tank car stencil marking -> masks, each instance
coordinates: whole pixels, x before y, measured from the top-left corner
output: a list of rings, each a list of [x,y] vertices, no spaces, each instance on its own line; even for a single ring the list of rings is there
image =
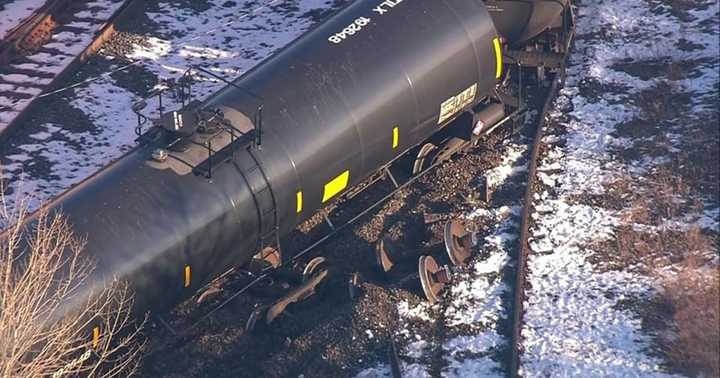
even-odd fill
[[[360,32],[363,28],[370,24],[371,19],[364,17],[360,17],[354,21],[342,30],[340,32],[336,33],[328,38],[328,42],[329,41],[335,44],[340,44],[348,38],[353,35]]]
[[[438,124],[441,124],[455,115],[474,102],[477,94],[477,82],[455,96],[449,98],[440,105],[440,114]]]

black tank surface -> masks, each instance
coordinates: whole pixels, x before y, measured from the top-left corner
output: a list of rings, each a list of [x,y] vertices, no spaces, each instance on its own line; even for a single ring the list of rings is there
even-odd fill
[[[517,44],[528,40],[538,35],[548,29],[562,26],[562,17],[563,12],[570,4],[570,0],[487,0],[486,4],[498,31],[510,44]]]
[[[62,209],[80,236],[87,237],[86,252],[96,260],[98,269],[88,288],[102,284],[111,277],[125,278],[134,286],[138,310],[162,310],[189,296],[221,272],[248,261],[262,247],[276,240],[355,184],[441,129],[464,111],[491,95],[501,74],[501,55],[497,32],[484,3],[478,0],[358,0],[201,104],[200,108],[221,116],[243,136],[238,139],[216,134],[191,136],[185,149],[176,151],[168,147],[168,157],[158,153],[168,131],[155,126],[145,137],[146,141],[119,160],[49,204],[52,209]],[[252,145],[261,119],[262,127],[261,148]],[[183,113],[171,113],[177,127],[183,127]],[[213,156],[210,160],[205,146],[211,140]],[[262,105],[262,117],[258,117],[258,107]]]
[[[136,310],[143,312],[149,309],[165,309],[192,294],[215,276],[230,267],[247,261],[248,252],[254,248],[253,232],[257,227],[254,217],[238,218],[238,214],[256,212],[247,187],[232,166],[214,172],[212,181],[191,174],[180,175],[169,169],[156,169],[148,164],[152,151],[149,146],[143,146],[128,153],[121,159],[61,197],[53,204],[70,220],[77,235],[88,239],[84,251],[91,255],[97,267],[86,289],[104,285],[107,280],[115,277],[127,280],[135,290]]]
[[[235,83],[264,99],[264,145],[260,155],[278,195],[283,230],[288,231],[342,191],[357,183],[380,167],[433,134],[463,111],[490,95],[495,87],[501,62],[494,41],[497,34],[482,1],[450,0],[374,1],[356,2]],[[251,115],[255,108],[235,87],[227,87],[207,105],[224,104]]]

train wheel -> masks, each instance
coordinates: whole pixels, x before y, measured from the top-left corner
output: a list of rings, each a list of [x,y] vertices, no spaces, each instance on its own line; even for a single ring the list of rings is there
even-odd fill
[[[438,150],[437,146],[431,143],[425,143],[421,148],[418,154],[414,163],[412,172],[414,175],[421,172],[427,168],[432,165],[432,162],[437,154]]]
[[[280,253],[277,249],[270,247],[266,247],[260,252],[256,254],[253,258],[256,263],[264,267],[266,266],[270,266],[273,268],[278,268],[282,263],[282,257]]]
[[[256,305],[246,321],[245,330],[247,333],[251,333],[255,330],[258,323],[258,319],[261,319],[267,312],[270,306],[266,305]],[[262,324],[262,322],[259,323]]]
[[[454,137],[445,141],[439,146],[437,146],[431,143],[426,143],[420,150],[413,166],[413,174],[417,174],[432,166],[439,161],[445,161],[451,158],[453,155],[471,145],[471,143],[460,138]]]
[[[465,265],[472,255],[472,248],[477,244],[474,235],[467,231],[464,224],[457,220],[449,220],[444,227],[444,242],[448,256],[453,265],[460,266]]]
[[[436,163],[438,161],[444,161],[449,160],[452,156],[466,148],[470,143],[460,138],[455,137],[446,141],[441,145],[438,153],[434,157],[431,165]]]
[[[208,288],[201,293],[196,302],[197,304],[201,304],[210,299],[217,296],[219,294],[223,291],[223,288],[216,285],[213,285]]]
[[[320,270],[320,268],[327,266],[325,257],[318,256],[309,261],[306,265],[303,271],[302,276],[302,282],[305,283],[311,279],[314,274]]]
[[[388,273],[393,268],[394,264],[392,259],[394,255],[396,255],[395,247],[392,241],[388,238],[382,238],[377,241],[376,246],[375,252],[376,258],[376,263],[380,271],[384,274]]]
[[[418,267],[418,271],[423,291],[426,297],[431,304],[436,303],[442,299],[441,293],[446,284],[450,281],[450,273],[447,267],[440,267],[432,256],[422,256],[419,260]]]

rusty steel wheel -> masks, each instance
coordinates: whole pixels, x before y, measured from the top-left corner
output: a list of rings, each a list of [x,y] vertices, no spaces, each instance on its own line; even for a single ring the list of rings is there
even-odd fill
[[[375,251],[376,263],[380,270],[384,273],[388,273],[393,268],[394,264],[393,260],[392,260],[394,248],[392,242],[389,238],[385,237],[377,241]]]
[[[472,234],[466,230],[463,223],[457,220],[450,220],[445,224],[444,231],[444,240],[446,251],[452,264],[458,266],[464,265],[472,255],[472,247],[474,246]]]
[[[449,280],[449,273],[446,268],[439,266],[433,257],[429,256],[422,256],[419,260],[419,275],[424,294],[430,303],[437,303],[441,298],[441,292]]]

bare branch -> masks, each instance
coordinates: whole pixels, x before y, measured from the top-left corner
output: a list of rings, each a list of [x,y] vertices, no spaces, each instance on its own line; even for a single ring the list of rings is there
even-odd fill
[[[94,266],[92,261],[83,254],[84,241],[74,236],[68,221],[60,215],[49,215],[44,209],[33,215],[32,228],[27,224],[27,198],[13,201],[18,207],[10,209],[3,191],[5,187],[0,181],[0,225],[10,226],[0,233],[0,377],[38,376],[61,377],[74,375],[105,377],[128,376],[137,368],[144,345],[140,332],[144,321],[137,322],[131,313],[133,296],[127,284],[116,279],[88,294],[88,287]],[[68,304],[77,304],[66,314]]]

